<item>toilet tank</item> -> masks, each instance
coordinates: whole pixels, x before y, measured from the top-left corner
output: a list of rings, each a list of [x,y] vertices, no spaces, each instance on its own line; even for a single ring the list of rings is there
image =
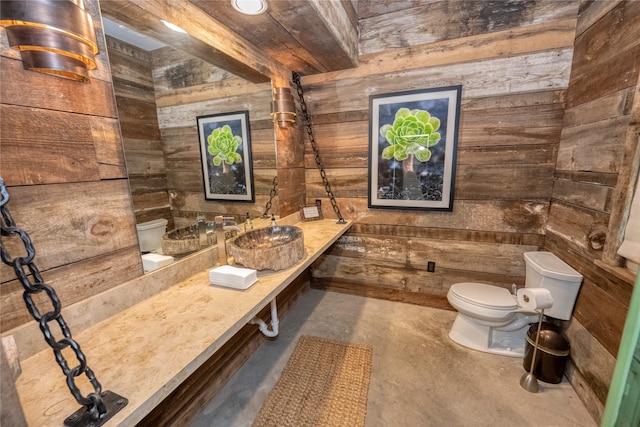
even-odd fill
[[[161,248],[162,236],[165,234],[168,221],[167,219],[157,219],[150,221],[141,223],[136,225],[139,244],[141,252],[151,252]]]
[[[540,251],[524,253],[526,269],[526,276],[525,287],[541,287],[549,290],[553,298],[553,305],[551,309],[545,310],[545,314],[554,318],[565,320],[570,320],[577,296],[581,285],[583,276],[551,252]]]

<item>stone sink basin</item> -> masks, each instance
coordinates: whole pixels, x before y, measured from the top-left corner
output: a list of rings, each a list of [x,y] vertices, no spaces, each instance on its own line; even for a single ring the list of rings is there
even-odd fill
[[[196,225],[186,227],[174,230],[163,235],[162,240],[162,253],[166,255],[180,255],[190,253],[201,249],[197,227]],[[215,244],[215,235],[210,235],[208,243]]]
[[[302,228],[294,226],[272,226],[247,232],[228,242],[227,248],[229,255],[233,256],[236,262],[248,268],[259,270],[267,269],[276,271],[288,268],[299,262],[304,256],[304,241]]]

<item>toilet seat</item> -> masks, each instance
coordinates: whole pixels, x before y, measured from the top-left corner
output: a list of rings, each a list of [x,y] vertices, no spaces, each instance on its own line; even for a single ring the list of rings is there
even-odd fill
[[[479,283],[467,282],[462,283],[457,283],[451,286],[449,291],[460,300],[472,305],[492,310],[509,311],[517,310],[518,306],[516,300],[510,292],[506,289],[501,287]]]
[[[472,317],[476,319],[480,322],[488,322],[495,327],[499,327],[508,324],[516,315],[520,311],[515,298],[506,289],[491,285],[479,283],[457,283],[451,286],[447,294],[447,298],[449,302],[458,312]]]

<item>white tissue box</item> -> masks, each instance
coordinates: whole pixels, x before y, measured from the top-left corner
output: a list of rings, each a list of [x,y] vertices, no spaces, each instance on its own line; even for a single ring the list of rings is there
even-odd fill
[[[152,271],[156,269],[170,264],[174,262],[174,258],[171,256],[162,255],[153,253],[150,253],[142,255],[143,267],[145,271]]]
[[[225,265],[213,269],[209,271],[210,282],[212,285],[216,285],[238,289],[247,289],[257,281],[257,271],[253,269],[243,268]]]

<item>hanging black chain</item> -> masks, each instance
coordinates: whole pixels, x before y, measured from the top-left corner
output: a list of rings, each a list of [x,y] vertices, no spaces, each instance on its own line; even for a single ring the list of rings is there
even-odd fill
[[[265,209],[262,218],[269,218],[268,214],[272,207],[272,203],[274,198],[277,194],[278,177],[276,175],[273,180],[273,184],[272,188],[270,192],[270,198],[265,205]]]
[[[68,425],[77,425],[78,421],[83,420],[83,425],[100,426],[127,404],[127,400],[111,392],[102,392],[101,385],[88,365],[78,342],[73,339],[71,332],[61,313],[62,306],[55,290],[44,282],[39,270],[33,261],[35,257],[35,249],[27,233],[16,225],[10,214],[6,205],[9,199],[8,193],[4,184],[4,180],[0,176],[0,231],[2,237],[17,235],[21,238],[28,256],[12,258],[7,251],[4,244],[0,238],[0,257],[5,264],[12,266],[17,277],[24,289],[23,298],[29,312],[38,323],[48,345],[52,348],[57,362],[65,375],[68,387],[76,401],[85,407],[75,413],[64,422]],[[48,297],[54,310],[41,314],[32,296],[44,291]],[[84,397],[75,382],[75,377],[85,374],[95,390]],[[67,347],[72,348],[80,365],[70,368],[62,352]],[[55,339],[48,323],[55,321],[58,325],[64,338]]]
[[[330,200],[332,207],[338,218],[338,224],[345,224],[346,222],[342,216],[334,195],[332,191],[325,171],[322,162],[316,141],[314,135],[310,115],[308,111],[306,103],[304,99],[303,89],[301,84],[300,77],[296,72],[292,72],[293,80],[296,85],[297,91],[300,101],[302,111],[305,121],[306,128],[313,151],[315,160],[327,194]]]

